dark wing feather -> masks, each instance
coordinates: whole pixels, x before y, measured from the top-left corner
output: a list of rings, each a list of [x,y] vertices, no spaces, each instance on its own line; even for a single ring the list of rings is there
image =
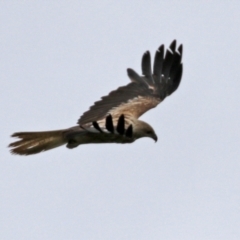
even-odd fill
[[[99,101],[95,102],[93,106],[91,106],[89,110],[82,115],[78,121],[80,125],[100,120],[104,118],[109,114],[113,116],[121,116],[122,114],[132,116],[137,118],[150,109],[156,107],[167,96],[174,92],[179,86],[181,79],[183,67],[181,62],[182,56],[182,45],[180,45],[176,52],[176,41],[174,39],[164,57],[164,47],[162,44],[156,52],[153,67],[153,74],[151,67],[151,58],[149,52],[144,53],[142,60],[142,72],[143,76],[138,75],[133,69],[127,69],[128,75],[132,82],[125,86],[120,87],[116,90],[109,93],[109,95],[105,96]]]

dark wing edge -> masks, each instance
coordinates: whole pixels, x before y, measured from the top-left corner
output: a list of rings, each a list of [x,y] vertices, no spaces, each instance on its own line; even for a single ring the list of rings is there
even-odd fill
[[[144,82],[140,83],[136,83],[132,82],[128,84],[128,85],[120,87],[116,90],[109,93],[109,95],[102,97],[100,101],[95,102],[93,106],[89,107],[91,108],[83,114],[78,121],[78,124],[83,125],[92,122],[97,121],[106,117],[108,114],[117,115],[115,112],[117,112],[119,106],[122,106],[122,112],[119,113],[119,117],[122,113],[126,113],[126,107],[130,112],[131,106],[131,100],[138,99],[139,96],[144,97],[150,96],[152,92]],[[134,115],[133,111],[132,110],[132,115]]]
[[[145,52],[142,58],[142,72],[143,76],[138,75],[133,69],[127,69],[127,73],[132,82],[125,86],[120,87],[116,90],[109,93],[109,95],[102,97],[100,101],[95,102],[93,106],[80,117],[78,124],[82,125],[99,120],[105,117],[109,114],[115,115],[117,112],[120,117],[120,115],[127,112],[137,118],[150,109],[156,106],[168,96],[172,94],[179,86],[182,76],[183,66],[181,62],[182,58],[183,46],[181,45],[176,49],[176,40],[174,40],[164,55],[164,45],[161,45],[156,52],[153,67],[153,74],[151,67],[151,57],[149,51]]]
[[[153,73],[151,71],[151,65],[150,54],[148,51],[143,55],[142,62],[142,71],[143,77],[139,76],[133,69],[127,69],[128,75],[132,82],[140,83],[145,82],[149,87],[154,89],[154,95],[162,100],[166,97],[170,95],[175,91],[176,91],[181,81],[182,74],[183,70],[183,64],[181,63],[182,57],[183,48],[182,44],[176,49],[177,43],[175,39],[170,45],[170,46],[166,53],[164,57],[164,45],[161,45],[156,52],[154,60]]]

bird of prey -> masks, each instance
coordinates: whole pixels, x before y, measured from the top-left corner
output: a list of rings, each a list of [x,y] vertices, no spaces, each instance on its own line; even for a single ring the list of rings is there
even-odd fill
[[[161,45],[156,52],[153,65],[153,73],[152,71],[150,54],[148,50],[143,54],[142,61],[142,77],[132,69],[127,69],[127,74],[131,81],[128,85],[123,86],[103,97],[92,106],[79,119],[76,126],[67,129],[51,131],[37,132],[19,132],[12,134],[12,137],[16,137],[20,139],[8,145],[12,154],[26,155],[35,154],[61,146],[66,144],[67,148],[72,149],[82,144],[99,143],[131,143],[140,138],[147,137],[157,141],[157,136],[153,128],[147,123],[138,119],[143,114],[147,111],[155,107],[176,90],[180,83],[183,69],[182,60],[182,55],[183,49],[182,44],[177,48],[175,39],[170,45],[169,49],[165,53],[164,45]]]

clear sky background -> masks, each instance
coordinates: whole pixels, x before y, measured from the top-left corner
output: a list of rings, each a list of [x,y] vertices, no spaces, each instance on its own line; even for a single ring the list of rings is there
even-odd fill
[[[95,239],[113,240],[117,239],[155,240],[218,239],[240,239],[240,73],[240,1],[117,1],[104,0],[100,1],[0,1],[0,81],[1,85],[0,186],[0,239],[34,240]],[[62,147],[38,155],[25,157],[11,155],[6,147],[12,140],[9,135],[17,131],[36,131],[67,128],[75,125],[80,115],[102,96],[129,82],[125,69],[130,67],[141,73],[140,67],[142,54],[149,49],[152,55],[161,44],[169,45],[174,38],[184,45],[183,63],[184,69],[181,85],[177,91],[156,108],[148,112],[141,118],[153,126],[159,138],[156,144],[150,139],[142,139],[130,145],[107,144],[103,145],[84,145],[72,150]]]

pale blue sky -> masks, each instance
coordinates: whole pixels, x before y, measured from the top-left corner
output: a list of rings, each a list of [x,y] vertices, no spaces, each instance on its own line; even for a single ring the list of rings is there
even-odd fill
[[[33,240],[96,239],[112,240],[119,239],[153,240],[240,239],[240,93],[240,32],[239,1],[101,1],[1,1],[0,6],[0,63],[1,99],[0,103],[2,132],[0,136],[1,159],[0,176],[0,225],[1,239]],[[130,67],[140,73],[141,56],[146,50],[150,50],[152,57],[160,44],[169,45],[173,39],[184,45],[183,61],[184,67],[182,82],[178,90],[155,109],[147,113],[141,118],[151,124],[158,135],[158,143],[148,139],[142,139],[130,145],[118,145],[114,144],[81,146],[71,151],[63,147],[34,156],[24,157],[11,155],[6,147],[13,140],[8,136],[17,131],[36,131],[66,128],[75,125],[79,117],[95,101],[117,87],[129,83],[125,70]]]

